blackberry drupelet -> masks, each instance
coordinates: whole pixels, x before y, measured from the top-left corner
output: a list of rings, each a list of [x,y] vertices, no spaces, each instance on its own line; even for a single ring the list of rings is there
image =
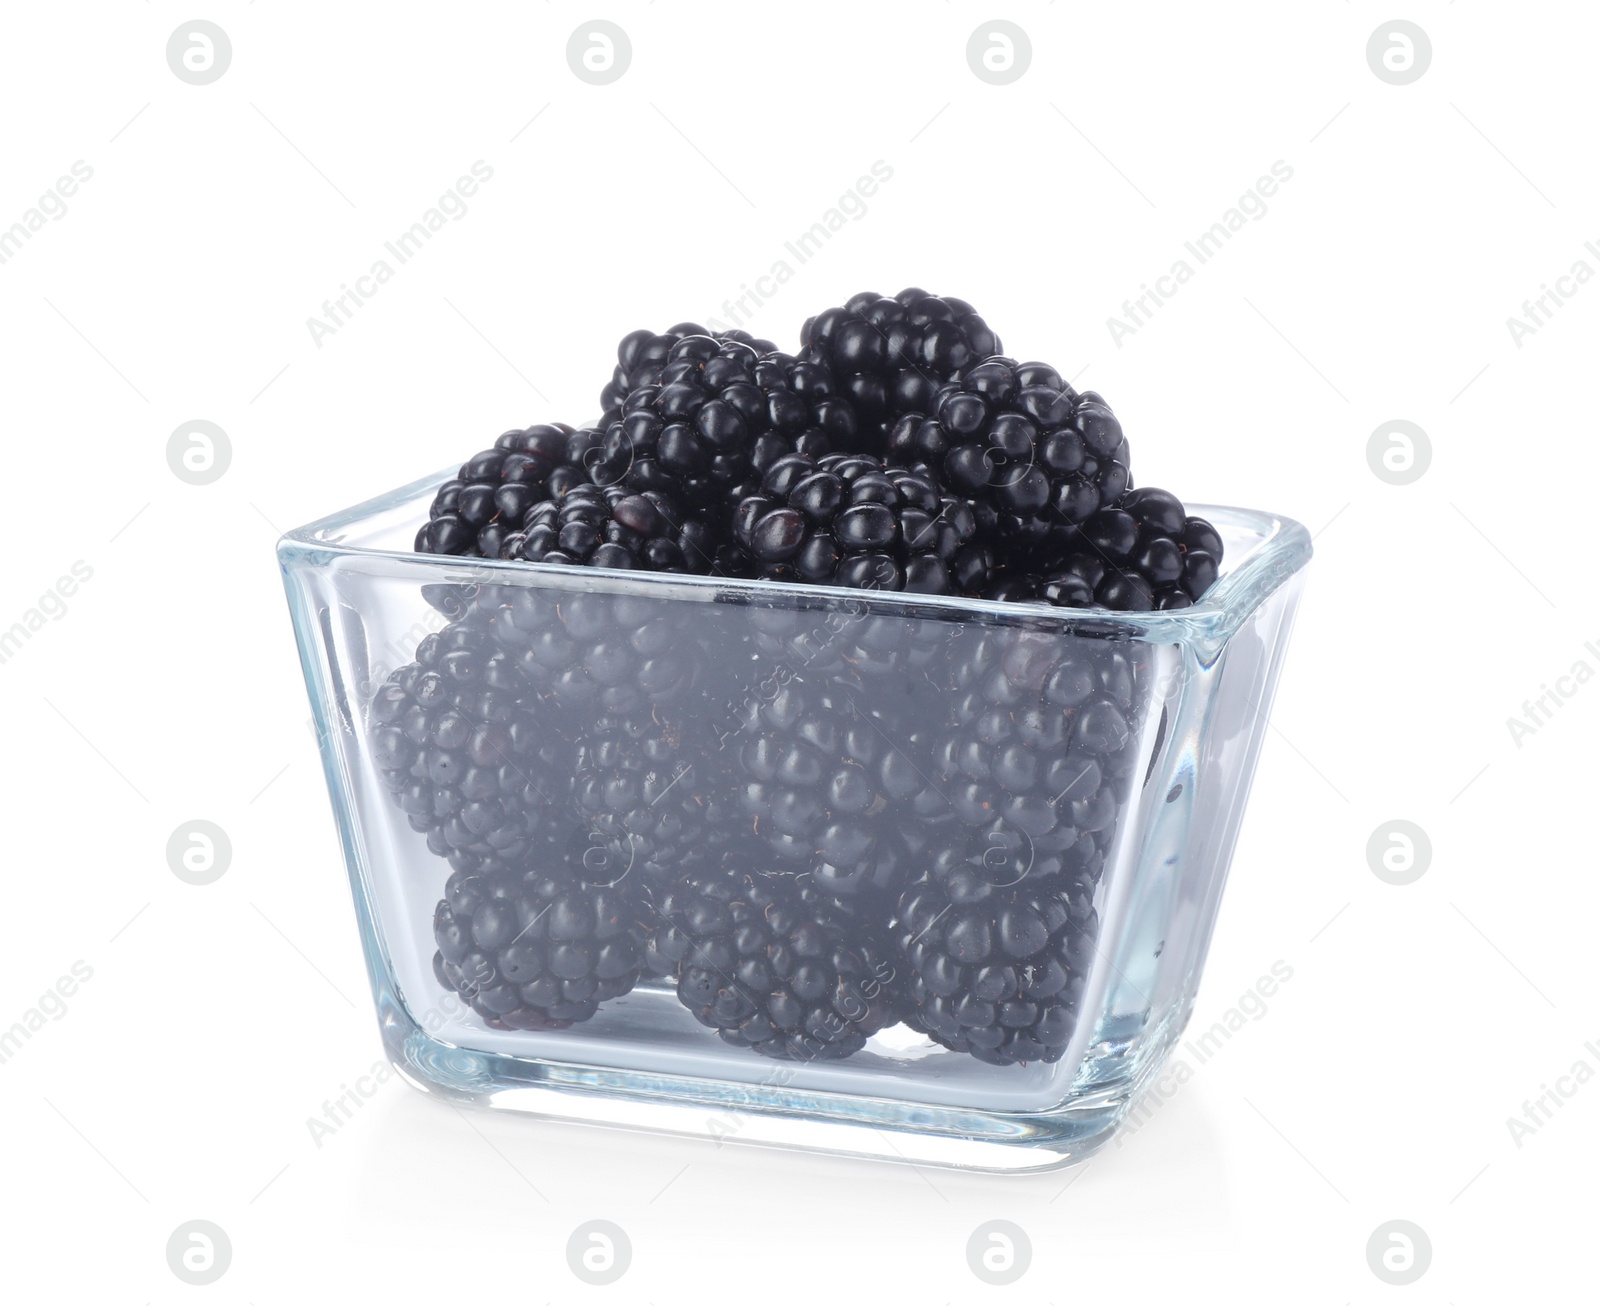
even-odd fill
[[[1073,1034],[1098,928],[1090,887],[1082,881],[994,886],[976,882],[958,886],[922,881],[907,891],[898,912],[899,958],[904,966],[909,1024],[950,1048],[996,1066],[1058,1061],[1065,1052]]]
[[[477,454],[440,487],[430,508],[430,519],[417,533],[414,547],[418,552],[499,558],[502,544],[535,502],[560,497],[570,488],[590,481],[585,464],[594,460],[602,436],[598,430],[576,430],[562,424],[546,424],[505,432],[490,449]]]
[[[648,944],[647,963],[652,972],[674,979],[679,999],[701,1023],[716,1030],[724,1042],[775,1058],[800,1061],[837,1060],[860,1050],[870,1035],[900,1019],[900,997],[888,941],[823,894],[790,874],[719,867],[682,880],[658,904],[661,923]],[[729,863],[749,861],[734,855]]]
[[[601,485],[622,484],[633,490],[665,492],[691,515],[701,517],[719,529],[725,526],[731,494],[786,453],[801,452],[816,456],[854,443],[859,423],[850,405],[833,395],[826,374],[779,353],[762,356],[746,344],[690,335],[673,344],[659,382],[642,386],[628,394],[619,416],[607,425],[600,453],[591,466],[592,480]]]
[[[579,485],[565,492],[559,499],[545,499],[529,507],[514,532],[504,538],[499,557],[512,560],[672,572],[707,572],[713,564],[717,541],[705,523],[684,520],[681,510],[669,498],[655,491],[632,493],[620,486]]]
[[[979,506],[982,534],[1000,549],[1049,546],[1051,535],[1083,522],[1097,511],[1113,504],[1129,487],[1128,447],[1119,422],[1095,392],[1076,393],[1049,365],[992,356],[934,395],[925,412],[903,415],[888,436],[891,458],[937,469],[950,492],[971,496]]]
[[[1129,491],[1112,507],[1095,512],[1069,539],[1064,552],[1046,565],[1037,595],[1057,606],[1082,607],[1094,606],[1127,611],[1165,610],[1189,607],[1215,582],[1224,549],[1219,533],[1203,518],[1187,515],[1181,501],[1164,490],[1146,487]]]
[[[965,551],[977,529],[975,517],[966,501],[942,493],[934,481],[866,455],[830,455],[816,461],[794,454],[780,459],[767,471],[759,493],[747,495],[736,508],[733,527],[736,540],[758,565],[760,577],[857,588],[939,594],[956,592],[955,577],[971,569]]]
[[[639,980],[649,925],[648,907],[642,888],[625,880],[612,884],[595,883],[577,850],[565,853],[554,841],[543,848],[534,869],[459,870],[450,877],[434,915],[435,974],[441,985],[459,994],[491,1029],[558,1030],[592,1018],[601,1003],[629,992]]]
[[[414,662],[393,672],[375,696],[370,711],[370,745],[381,776],[414,830],[426,835],[430,849],[464,872],[519,860],[563,814],[570,786],[566,741],[535,710],[535,691],[482,625],[458,621],[422,639]]]
[[[928,412],[939,388],[979,361],[1001,352],[1001,342],[968,302],[953,298],[933,296],[914,286],[889,299],[869,291],[854,296],[843,306],[827,309],[803,324],[801,359],[827,366],[865,423],[881,434],[899,413]]]
[[[773,342],[756,338],[741,330],[713,332],[698,324],[685,322],[669,327],[665,333],[658,334],[642,329],[632,332],[620,341],[617,348],[617,364],[612,378],[599,395],[603,415],[599,424],[602,429],[620,416],[622,406],[628,395],[642,386],[658,384],[673,347],[686,336],[707,336],[719,341],[731,341],[749,346],[759,354],[774,353],[777,348]]]
[[[831,678],[806,674],[789,677],[767,694],[750,695],[740,706],[740,731],[733,739],[739,782],[735,805],[783,866],[809,874],[812,883],[835,899],[892,900],[914,874],[914,854],[922,849],[905,835],[950,823],[947,801],[931,781],[926,740],[906,723],[888,718],[862,691]]]

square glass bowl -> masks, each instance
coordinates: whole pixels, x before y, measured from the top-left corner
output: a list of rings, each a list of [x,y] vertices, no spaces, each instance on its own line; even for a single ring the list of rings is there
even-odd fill
[[[1198,506],[1226,544],[1220,578],[1200,603],[1183,611],[1135,614],[413,554],[410,545],[444,473],[286,534],[278,550],[387,1055],[410,1083],[448,1099],[581,1121],[992,1170],[1037,1170],[1081,1159],[1106,1142],[1168,1056],[1189,1017],[1312,545],[1299,523],[1251,510]]]

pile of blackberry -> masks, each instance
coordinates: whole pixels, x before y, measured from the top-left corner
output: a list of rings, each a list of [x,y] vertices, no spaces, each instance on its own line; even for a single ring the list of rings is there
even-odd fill
[[[642,983],[674,991],[689,1015],[735,1047],[796,1062],[869,1055],[874,1034],[903,1023],[946,1048],[998,1066],[1058,1061],[1071,1045],[1097,943],[1097,904],[1121,826],[1165,739],[1150,649],[1108,620],[1051,627],[1050,608],[1148,613],[1202,601],[1223,562],[1222,536],[1167,491],[1133,484],[1129,441],[1108,403],[1044,363],[1012,359],[972,304],[912,287],[891,297],[866,292],[806,319],[794,354],[745,333],[686,323],[623,337],[597,422],[509,430],[437,490],[416,550],[490,561],[424,593],[450,620],[377,690],[368,712],[371,759],[402,813],[450,871],[435,915],[436,975],[495,1030],[556,1030],[586,1021]],[[921,598],[951,597],[1011,604],[1000,621]],[[664,573],[623,593],[582,569]],[[899,608],[804,589],[902,592],[914,601]]]

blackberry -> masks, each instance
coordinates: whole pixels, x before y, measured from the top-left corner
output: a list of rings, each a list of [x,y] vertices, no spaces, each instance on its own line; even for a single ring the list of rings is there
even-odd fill
[[[648,930],[646,902],[641,888],[630,883],[596,884],[584,870],[581,855],[549,847],[537,868],[455,872],[450,878],[434,915],[435,976],[444,987],[457,992],[491,1029],[550,1030],[566,1028],[593,1016],[601,1003],[629,992],[639,980]]]
[[[658,382],[630,391],[617,418],[607,425],[600,453],[590,469],[595,483],[668,494],[687,511],[722,528],[731,509],[729,494],[787,453],[822,454],[853,443],[859,426],[852,408],[834,395],[826,373],[782,354],[761,355],[743,343],[689,335],[672,346]]]
[[[456,476],[440,485],[430,508],[429,520],[418,532],[414,546],[418,552],[499,558],[503,543],[535,502],[560,496],[572,487],[589,481],[586,463],[594,460],[602,436],[598,430],[577,430],[561,424],[546,424],[504,432],[492,447],[467,460]]]
[[[827,366],[865,423],[880,433],[902,412],[928,412],[939,388],[976,363],[1002,351],[1001,341],[969,304],[956,298],[933,296],[914,286],[889,299],[867,291],[808,320],[801,329],[802,359]]]
[[[499,646],[507,651],[524,680],[537,691],[547,728],[572,744],[564,756],[574,813],[590,836],[593,859],[636,869],[653,884],[672,874],[693,848],[708,837],[713,813],[714,777],[702,761],[712,742],[703,690],[705,649],[717,647],[730,614],[706,604],[690,608],[676,601],[514,587],[494,587],[477,600]]]
[[[711,531],[701,522],[683,521],[681,511],[669,498],[656,492],[632,493],[620,486],[577,485],[558,498],[545,499],[529,506],[515,531],[504,538],[499,555],[503,559],[672,572],[705,572],[711,568],[717,543]]]
[[[640,597],[509,586],[486,586],[479,592],[474,609],[530,687],[544,699],[550,719],[568,721],[578,728],[600,717],[648,715],[654,710],[677,711],[692,703],[696,675],[695,654],[682,640],[680,610],[668,601]]]
[[[1111,506],[1129,487],[1128,447],[1119,422],[1096,392],[1077,393],[1048,365],[992,356],[968,370],[960,380],[941,387],[923,412],[902,415],[889,435],[889,454],[898,460],[937,468],[950,492],[971,496],[980,505],[980,526],[987,540],[1003,549],[1049,547],[1052,537],[1088,520],[1097,511]]]
[[[733,527],[736,540],[757,563],[761,577],[882,590],[948,594],[957,588],[953,578],[970,570],[963,553],[976,531],[976,521],[967,502],[941,493],[933,481],[866,455],[828,455],[815,462],[798,454],[779,459],[766,473],[760,493],[744,497],[736,510]]]
[[[662,721],[659,711],[631,716],[600,717],[587,724],[574,751],[573,789],[575,805],[591,833],[590,865],[608,864],[656,889],[665,885],[696,849],[705,845],[711,797],[699,754],[683,747],[685,724],[674,716]]]
[[[899,956],[904,965],[908,1023],[947,1047],[996,1066],[1057,1061],[1064,1055],[1074,1031],[1099,925],[1089,887],[1080,881],[1057,886],[1028,883],[999,887],[975,882],[956,891],[931,880],[915,884],[901,900],[898,916]]]
[[[1047,564],[1037,596],[1055,605],[1074,607],[1098,606],[1116,610],[1141,611],[1184,608],[1199,600],[1216,579],[1223,552],[1221,537],[1207,520],[1187,514],[1180,500],[1164,490],[1146,487],[1127,492],[1113,507],[1097,511],[1070,536],[1064,552]]]
[[[967,642],[951,674],[947,724],[931,754],[932,773],[969,837],[950,841],[931,863],[937,877],[966,876],[975,869],[1014,881],[1045,882],[1065,876],[1098,879],[1137,767],[1139,731],[1150,675],[1139,645],[1129,641],[1003,629],[983,632]]]
[[[509,864],[527,855],[534,841],[562,817],[570,785],[565,743],[536,712],[536,693],[483,625],[457,621],[420,641],[414,662],[393,672],[374,697],[370,712],[370,745],[381,776],[414,830],[426,835],[430,849],[460,871]]]
[[[631,333],[618,342],[617,364],[612,378],[599,395],[603,415],[599,424],[602,429],[620,416],[622,406],[628,395],[642,386],[659,384],[673,346],[687,336],[707,336],[719,341],[731,341],[748,346],[760,354],[777,352],[773,342],[756,338],[741,330],[712,332],[697,323],[678,323],[659,335],[644,328]]]
[[[687,878],[660,901],[661,924],[650,940],[646,955],[650,969],[675,981],[679,1001],[726,1042],[769,1057],[799,1061],[836,1060],[860,1050],[869,1036],[900,1019],[900,998],[889,947],[840,906],[791,875],[720,868]]]
[[[743,703],[739,734],[734,738],[739,786],[734,804],[782,865],[809,876],[812,883],[835,899],[892,899],[913,876],[913,854],[920,846],[907,841],[906,831],[949,823],[948,803],[931,781],[926,740],[837,681],[805,674],[787,679],[767,695],[752,695]]]

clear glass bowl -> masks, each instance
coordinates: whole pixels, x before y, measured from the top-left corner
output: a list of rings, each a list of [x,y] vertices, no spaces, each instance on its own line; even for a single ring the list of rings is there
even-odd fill
[[[1179,612],[1131,614],[420,555],[409,549],[443,473],[288,533],[278,549],[387,1054],[410,1083],[450,1099],[577,1120],[992,1170],[1033,1170],[1079,1160],[1107,1141],[1174,1046],[1189,1017],[1312,545],[1300,524],[1255,511],[1197,505],[1226,543],[1221,577],[1200,604]],[[456,648],[469,672],[499,678],[457,695],[458,718],[424,737],[418,651],[440,675]],[[678,880],[740,884],[741,924],[708,945],[693,929],[715,930]],[[470,914],[505,884],[544,886],[496,915]],[[784,987],[784,1001],[751,1011],[749,999]],[[733,1044],[701,1019],[734,1027]]]

